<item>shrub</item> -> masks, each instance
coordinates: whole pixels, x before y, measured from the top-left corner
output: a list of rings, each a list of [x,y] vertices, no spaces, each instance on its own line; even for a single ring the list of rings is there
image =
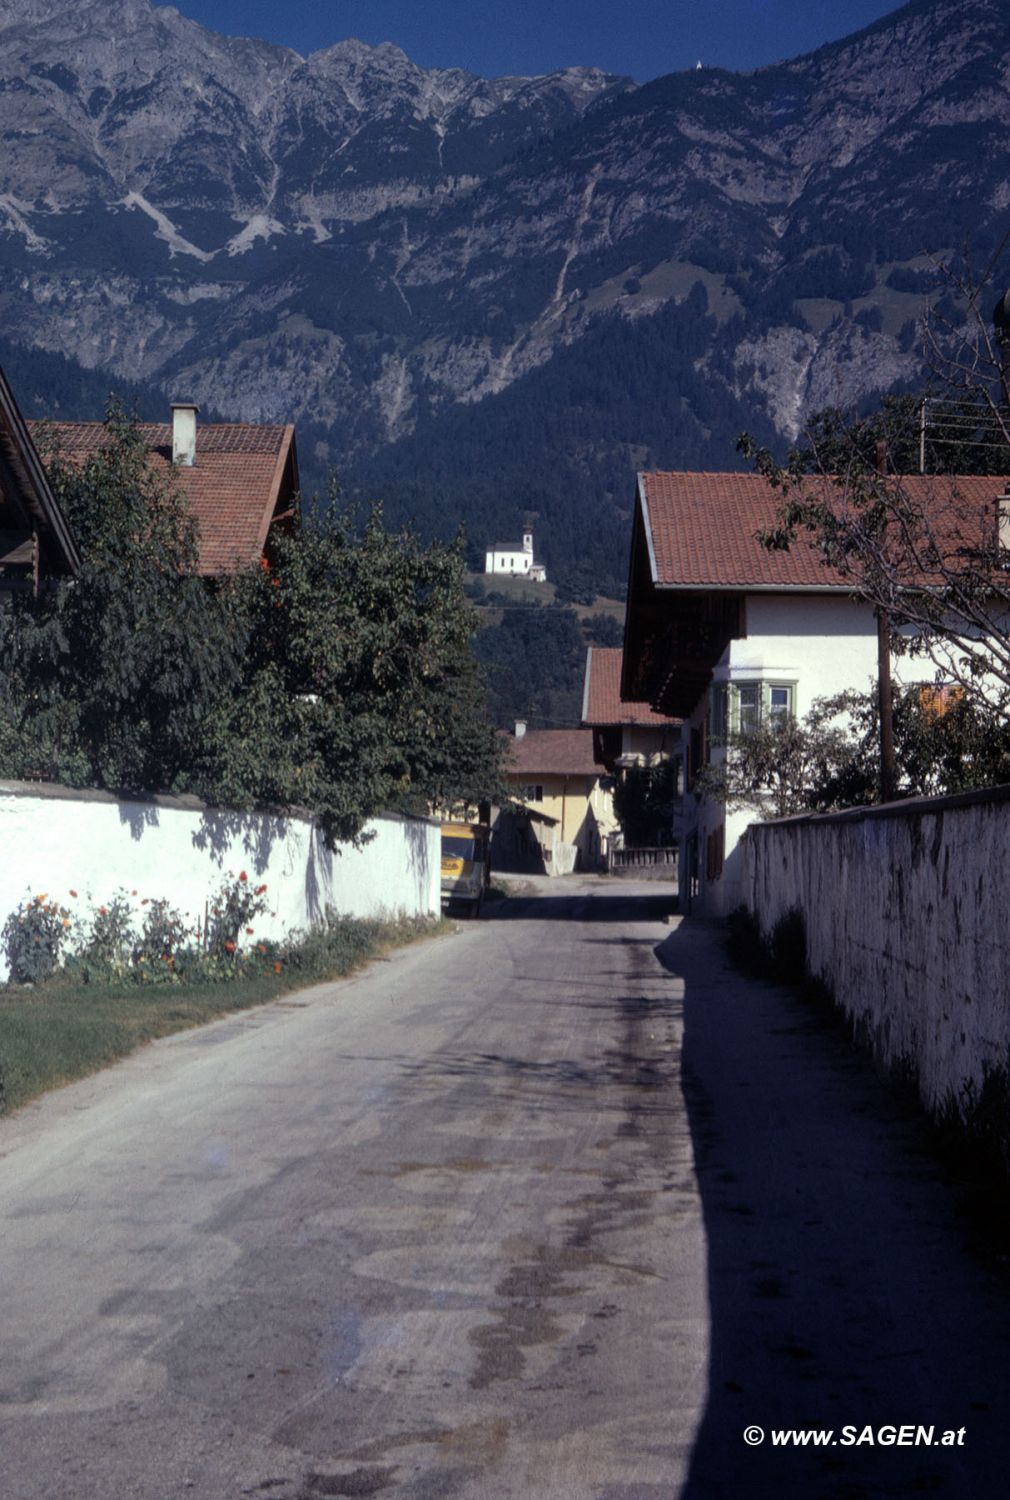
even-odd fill
[[[741,905],[727,915],[726,922],[726,949],[729,957],[742,971],[756,977],[766,977],[770,970],[770,954],[769,947],[756,916],[745,905]]]
[[[139,944],[139,954],[152,961],[170,959],[190,943],[194,935],[182,914],[166,900],[155,899],[150,902],[143,921]]]
[[[807,973],[807,950],[805,920],[802,912],[795,907],[780,916],[773,929],[770,943],[773,966],[777,977],[786,983],[801,984]]]
[[[45,892],[19,904],[18,908],[8,916],[3,929],[2,938],[9,965],[11,979],[18,983],[37,984],[49,978],[57,966],[61,949],[71,924],[70,913],[55,902],[48,902]]]
[[[241,871],[237,877],[233,876],[221,886],[211,905],[211,916],[208,924],[207,949],[209,954],[230,959],[242,948],[240,940],[253,920],[266,909],[266,884],[253,887],[245,871]]]
[[[105,905],[100,905],[93,915],[90,930],[77,955],[84,978],[119,977],[129,969],[132,963],[136,938],[134,926],[134,914],[127,894],[121,890]]]

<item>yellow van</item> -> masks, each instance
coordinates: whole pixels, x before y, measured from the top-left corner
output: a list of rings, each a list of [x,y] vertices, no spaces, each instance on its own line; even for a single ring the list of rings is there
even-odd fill
[[[490,832],[488,825],[453,822],[441,825],[441,897],[444,907],[454,902],[464,902],[471,916],[478,916],[490,876],[489,842]]]

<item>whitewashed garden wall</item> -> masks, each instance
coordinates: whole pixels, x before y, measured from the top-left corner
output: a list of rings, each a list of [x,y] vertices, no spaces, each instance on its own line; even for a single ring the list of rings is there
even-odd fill
[[[206,903],[226,878],[246,871],[251,883],[267,886],[268,911],[256,920],[257,937],[281,939],[293,928],[304,929],[321,920],[328,907],[350,917],[437,916],[440,909],[440,830],[436,821],[384,815],[367,824],[371,839],[359,849],[343,845],[336,854],[328,850],[317,827],[309,819],[212,809],[191,798],[158,797],[145,800],[122,800],[105,793],[0,781],[0,925],[21,900],[41,893],[81,912],[123,890],[139,904],[145,898],[164,898],[194,921],[203,921]],[[6,978],[6,957],[0,952],[0,980]]]
[[[742,897],[767,936],[792,909],[802,912],[806,929],[808,969],[828,983],[837,1001],[884,1065],[912,1071],[926,1107],[934,1110],[981,1087],[987,1071],[1006,1070],[1010,1056],[1010,915],[1007,896],[1010,873],[1010,787],[940,798],[752,825],[743,842]]]

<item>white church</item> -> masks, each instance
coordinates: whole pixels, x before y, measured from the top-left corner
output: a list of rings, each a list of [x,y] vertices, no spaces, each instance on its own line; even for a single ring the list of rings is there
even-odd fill
[[[521,545],[497,543],[492,550],[486,551],[485,575],[497,575],[522,576],[536,582],[546,582],[546,571],[544,566],[534,561],[532,531],[528,530],[524,532]]]

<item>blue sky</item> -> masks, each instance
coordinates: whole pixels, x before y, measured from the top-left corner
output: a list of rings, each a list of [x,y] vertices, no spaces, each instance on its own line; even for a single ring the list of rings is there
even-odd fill
[[[743,70],[809,51],[826,41],[845,36],[898,7],[896,0],[683,0],[283,0],[176,0],[179,11],[204,25],[227,34],[256,36],[291,46],[303,54],[352,35],[371,44],[384,40],[396,42],[422,67],[460,67],[485,76],[542,73],[573,64],[596,65],[613,72],[630,74],[639,81],[702,63]]]

